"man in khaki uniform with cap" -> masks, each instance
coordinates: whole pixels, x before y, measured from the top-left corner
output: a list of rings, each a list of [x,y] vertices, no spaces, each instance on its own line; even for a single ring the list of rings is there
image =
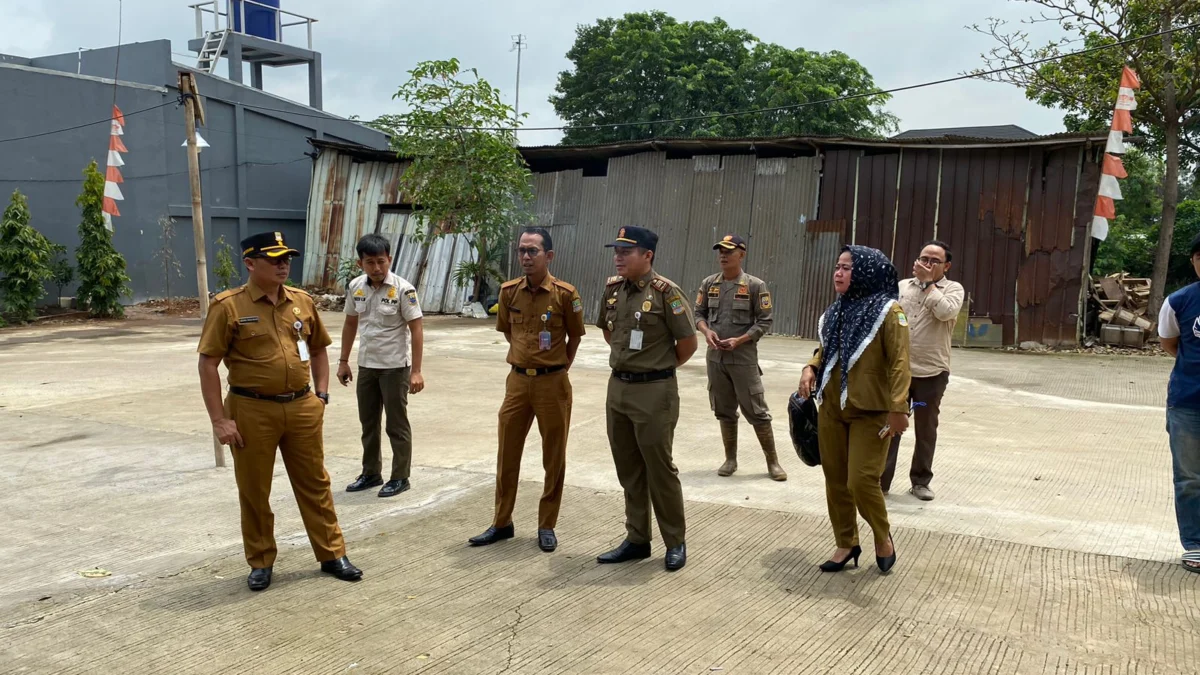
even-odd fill
[[[198,348],[201,391],[218,442],[231,446],[240,504],[242,533],[246,559],[252,569],[247,581],[251,591],[265,590],[270,584],[277,549],[273,531],[274,518],[269,501],[276,450],[280,449],[311,545],[323,572],[348,581],[359,580],[363,573],[346,559],[344,542],[333,505],[329,476],[323,465],[323,416],[328,397],[329,368],[327,346],[332,342],[307,292],[285,286],[290,270],[290,259],[300,253],[286,245],[281,233],[266,232],[241,241],[249,282],[244,286],[218,294],[209,309]],[[219,365],[223,360],[228,369],[229,395],[222,404]]]
[[[697,341],[692,313],[681,288],[652,270],[658,235],[642,227],[621,227],[615,242],[606,246],[614,249],[614,262],[618,275],[608,279],[597,324],[611,348],[610,361],[612,372],[607,391],[607,430],[616,470],[625,494],[627,538],[615,549],[597,557],[599,563],[617,563],[648,558],[651,553],[650,504],[668,550],[664,562],[668,571],[680,570],[686,563],[685,524],[682,489],[672,457],[673,435],[680,411],[676,371],[697,351]]]
[[[501,285],[497,316],[497,328],[510,344],[507,359],[513,370],[507,375],[505,398],[499,412],[499,445],[494,523],[483,533],[468,540],[472,546],[481,546],[512,538],[515,534],[512,516],[516,498],[524,444],[535,418],[541,435],[545,476],[543,492],[539,506],[538,545],[545,552],[554,552],[558,543],[554,530],[559,513],[565,478],[565,457],[572,405],[572,390],[567,372],[573,362],[585,330],[582,301],[575,287],[551,276],[548,267],[554,256],[551,234],[545,228],[531,228],[522,234],[517,249],[524,276]]]
[[[758,360],[757,343],[771,328],[773,304],[765,281],[743,272],[742,265],[747,249],[744,238],[730,233],[714,244],[721,271],[704,279],[695,298],[696,329],[705,337],[708,346],[707,364],[710,405],[719,421],[725,453],[725,462],[718,470],[719,476],[731,476],[737,469],[738,407],[755,431],[764,453],[770,478],[777,481],[785,481],[788,476],[778,462],[769,410],[765,397]]]

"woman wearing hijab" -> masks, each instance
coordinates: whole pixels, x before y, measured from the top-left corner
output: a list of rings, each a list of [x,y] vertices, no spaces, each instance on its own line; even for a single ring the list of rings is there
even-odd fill
[[[802,396],[816,395],[820,454],[826,481],[827,507],[838,547],[831,558],[819,567],[826,572],[842,571],[851,560],[857,568],[860,554],[856,509],[872,528],[878,567],[886,573],[895,565],[896,555],[880,480],[885,467],[890,439],[903,433],[908,425],[910,373],[908,321],[898,301],[898,274],[886,255],[873,248],[851,245],[842,249],[833,276],[838,297],[819,320],[820,348],[804,369],[799,389]]]

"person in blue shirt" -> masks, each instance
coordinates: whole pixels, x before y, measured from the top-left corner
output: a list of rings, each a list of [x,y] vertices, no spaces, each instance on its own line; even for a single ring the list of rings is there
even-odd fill
[[[1159,314],[1159,333],[1163,349],[1176,358],[1169,380],[1167,406],[1167,425],[1173,461],[1176,515],[1183,549],[1182,566],[1189,571],[1200,573],[1200,282],[1196,282],[1170,295],[1165,301]],[[1191,241],[1190,251],[1191,261],[1200,278],[1200,234]]]

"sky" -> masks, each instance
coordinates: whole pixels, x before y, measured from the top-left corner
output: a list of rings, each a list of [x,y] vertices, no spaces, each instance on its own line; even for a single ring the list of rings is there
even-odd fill
[[[1016,22],[1027,16],[1028,7],[1010,0],[860,0],[837,2],[813,0],[742,0],[738,4],[705,0],[613,0],[603,3],[533,0],[432,2],[385,0],[281,0],[282,8],[316,19],[313,47],[324,55],[324,109],[336,114],[370,119],[399,109],[391,98],[415,62],[456,57],[502,91],[506,103],[514,104],[516,64],[511,38],[522,33],[529,47],[522,55],[520,106],[529,127],[562,125],[549,102],[559,72],[571,68],[564,55],[574,42],[576,26],[634,11],[662,10],[680,20],[708,20],[717,16],[767,42],[814,51],[839,50],[862,62],[882,89],[951,77],[983,65],[980,54],[991,47],[989,39],[964,28],[994,16]],[[170,39],[177,62],[195,64],[195,55],[187,52],[187,41],[195,37],[195,14],[188,6],[200,0],[123,0],[118,22],[119,0],[0,0],[0,52],[30,57],[108,46],[123,43]],[[1021,90],[1005,84],[966,81],[898,93],[886,107],[900,118],[900,129],[1016,124],[1041,134],[1062,131],[1062,113],[1027,101]],[[268,69],[264,77],[267,91],[306,103],[307,78],[304,67]],[[524,146],[558,142],[560,131],[525,131],[519,137]],[[303,28],[285,29],[285,41],[303,45]]]

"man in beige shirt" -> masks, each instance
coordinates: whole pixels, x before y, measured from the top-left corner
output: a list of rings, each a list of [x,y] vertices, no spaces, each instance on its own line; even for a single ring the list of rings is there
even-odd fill
[[[913,277],[899,282],[899,300],[909,322],[911,379],[910,398],[914,406],[916,444],[910,470],[913,495],[924,501],[932,501],[935,495],[929,487],[933,477],[932,466],[936,443],[940,403],[949,381],[952,334],[965,296],[963,286],[945,277],[951,268],[952,252],[946,243],[935,240],[927,243],[913,266]],[[889,492],[896,467],[900,439],[897,435],[892,442],[881,484],[885,495]]]

